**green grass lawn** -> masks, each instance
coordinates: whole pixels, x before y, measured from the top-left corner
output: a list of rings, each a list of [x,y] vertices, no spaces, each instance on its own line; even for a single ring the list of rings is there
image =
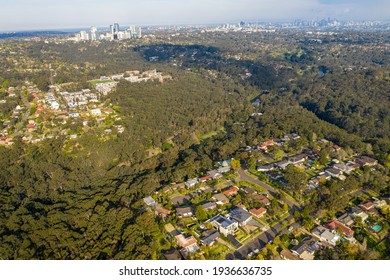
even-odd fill
[[[203,141],[207,139],[216,135],[221,132],[225,132],[225,128],[223,127],[221,127],[221,128],[215,131],[213,131],[198,137],[200,141]]]
[[[248,238],[249,235],[241,228],[239,228],[238,231],[237,231],[235,236],[237,240],[241,243],[243,243],[241,242]]]
[[[239,186],[244,187],[250,187],[259,192],[260,193],[268,193],[268,191],[262,187],[258,185],[248,181],[240,181],[239,184]]]
[[[220,260],[225,259],[226,255],[232,252],[232,250],[230,249],[225,245],[221,243],[217,242],[215,242],[213,246],[209,247],[203,247],[202,250],[204,251],[204,255],[206,259],[215,260]]]

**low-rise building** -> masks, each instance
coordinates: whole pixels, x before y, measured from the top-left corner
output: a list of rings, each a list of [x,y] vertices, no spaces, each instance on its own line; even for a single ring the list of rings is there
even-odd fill
[[[332,233],[331,231],[326,228],[322,226],[317,226],[311,233],[322,241],[324,241],[330,244],[331,245],[335,246],[337,242],[338,241],[340,240],[340,236],[337,234]]]
[[[220,193],[218,194],[216,194],[212,196],[212,199],[217,203],[215,204],[222,205],[226,204],[230,202],[229,200],[224,194]]]
[[[252,217],[249,213],[249,212],[241,208],[237,207],[233,207],[229,213],[229,215],[230,217],[238,222],[240,226],[246,226],[248,222],[252,221]]]
[[[179,218],[188,217],[192,217],[195,213],[193,207],[179,207],[181,208],[176,208],[176,213]]]
[[[209,220],[212,225],[216,228],[217,228],[220,233],[226,235],[224,236],[232,235],[237,231],[238,227],[238,222],[234,220],[232,220],[220,215],[218,215]]]
[[[258,218],[260,218],[264,216],[264,214],[268,211],[265,208],[261,207],[259,208],[254,208],[249,210],[249,213],[253,215]]]

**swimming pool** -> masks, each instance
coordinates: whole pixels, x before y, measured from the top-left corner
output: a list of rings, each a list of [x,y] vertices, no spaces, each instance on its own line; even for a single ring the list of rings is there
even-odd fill
[[[381,230],[381,226],[380,225],[376,225],[372,228],[375,232],[379,232]]]

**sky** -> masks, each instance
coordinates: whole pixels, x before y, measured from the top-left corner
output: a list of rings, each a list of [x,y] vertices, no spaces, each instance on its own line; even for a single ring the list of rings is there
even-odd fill
[[[241,21],[280,21],[285,20],[335,18],[341,20],[379,20],[390,21],[390,0],[60,0],[0,0],[1,13],[0,20],[0,31],[47,30],[96,26],[108,26],[115,22],[125,26],[136,25],[200,24],[231,23]]]

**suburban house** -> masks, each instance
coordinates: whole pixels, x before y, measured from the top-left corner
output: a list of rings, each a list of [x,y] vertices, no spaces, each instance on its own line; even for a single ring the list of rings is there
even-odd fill
[[[223,192],[224,195],[228,196],[232,196],[237,194],[239,190],[240,189],[236,186],[234,186],[224,191]]]
[[[375,205],[373,202],[369,201],[367,202],[361,203],[359,206],[363,211],[370,215],[376,214]]]
[[[199,250],[199,245],[198,247],[197,240],[192,236],[188,236],[186,237],[182,234],[175,236],[176,241],[177,239],[178,245],[183,249],[180,251],[184,257],[189,253],[193,253]]]
[[[338,163],[333,165],[333,168],[337,169],[347,174],[350,174],[353,170],[353,168],[352,167],[347,165],[347,164],[342,163]]]
[[[195,187],[195,186],[198,182],[198,178],[194,178],[192,179],[188,179],[185,184],[188,188],[192,188]]]
[[[308,241],[302,241],[297,245],[292,248],[291,247],[291,252],[295,255],[304,260],[313,260],[314,258],[314,254],[316,249],[315,244],[313,241],[311,246]]]
[[[167,260],[182,260],[182,256],[180,254],[177,250],[170,250],[170,251],[163,253],[164,258]]]
[[[276,164],[277,167],[283,170],[290,164],[292,163],[288,162],[290,161],[285,160],[281,161],[277,163]]]
[[[250,209],[249,213],[253,215],[258,218],[260,218],[264,216],[264,214],[268,211],[265,208],[261,207],[260,208],[256,208]]]
[[[256,194],[257,192],[251,188],[249,187],[243,187],[242,190],[247,194]]]
[[[359,164],[359,166],[370,166],[370,167],[374,166],[378,164],[378,161],[375,159],[366,156],[362,156],[354,159],[355,163]]]
[[[210,176],[205,176],[200,178],[199,179],[200,184],[201,183],[206,182],[212,179]]]
[[[356,219],[358,217],[360,217],[362,219],[362,223],[363,222],[369,217],[368,214],[367,214],[360,208],[356,207],[352,207],[350,212],[352,216]]]
[[[222,166],[217,169],[218,172],[222,174],[230,171],[231,169],[230,165],[228,166]]]
[[[202,205],[202,206],[204,210],[212,210],[216,208],[217,208],[217,204],[214,202],[208,202]]]
[[[175,184],[171,185],[171,189],[174,191],[182,189],[185,189],[185,184],[183,183],[177,183],[179,184]]]
[[[328,229],[332,232],[336,232],[336,229],[339,229],[345,236],[347,240],[353,243],[355,241],[353,237],[354,231],[350,228],[347,226],[336,220],[331,220],[324,224],[324,227]]]
[[[214,230],[210,231],[204,232],[204,234],[202,234],[202,236],[200,240],[202,245],[205,246],[212,246],[215,242],[220,236],[220,233],[217,231]]]
[[[158,204],[156,202],[151,196],[147,197],[146,197],[142,200],[144,200],[144,202],[147,206],[154,207]]]
[[[232,208],[229,214],[230,217],[238,222],[240,226],[244,226],[249,222],[252,220],[252,216],[247,211],[243,209],[238,207],[233,207],[235,208]]]
[[[255,195],[254,194],[253,198],[263,204],[267,206],[270,205],[270,202],[268,198],[263,195],[259,194]]]
[[[334,168],[329,168],[325,170],[325,173],[329,174],[331,177],[340,178],[341,178],[341,176],[343,172],[341,170]]]
[[[343,215],[338,218],[339,221],[347,226],[351,226],[354,222],[354,218],[352,214],[348,213],[344,213]]]
[[[338,234],[335,234],[330,231],[326,228],[322,226],[317,226],[311,233],[322,241],[324,241],[330,244],[331,245],[335,246],[337,241],[341,238],[340,237]]]
[[[171,199],[171,203],[176,206],[178,206],[183,205],[188,203],[188,198],[187,198],[184,196],[176,196]]]
[[[265,142],[262,144],[261,145],[259,148],[261,151],[266,152],[268,151],[268,147],[275,145],[277,144],[271,139],[272,140],[269,140]]]
[[[238,222],[227,218],[220,215],[217,215],[209,220],[212,225],[216,228],[218,229],[218,231],[226,236],[234,234],[238,228]]]
[[[159,216],[160,217],[165,218],[172,213],[170,210],[166,209],[159,205],[158,204],[155,208],[155,215]]]
[[[301,258],[294,254],[289,250],[287,249],[283,249],[280,254],[281,258],[285,260],[301,260]]]
[[[307,155],[303,154],[299,154],[301,155],[297,155],[289,158],[288,161],[295,166],[303,163],[307,160]]]
[[[95,108],[97,109],[93,109],[89,112],[91,112],[91,115],[96,116],[100,116],[101,115],[101,111],[100,108]]]
[[[268,164],[270,165],[259,166],[257,167],[257,171],[268,172],[266,171],[271,171],[275,169],[275,165],[273,164]]]
[[[179,218],[186,217],[191,217],[195,214],[193,208],[194,207],[182,207],[180,208],[176,208],[176,213]]]
[[[210,178],[211,176],[211,179],[219,179],[223,177],[223,175],[217,170],[210,170],[212,171],[208,171],[207,173]]]
[[[222,205],[229,203],[229,200],[224,194],[220,193],[218,194],[216,194],[212,196],[212,199],[217,203],[215,204]]]

